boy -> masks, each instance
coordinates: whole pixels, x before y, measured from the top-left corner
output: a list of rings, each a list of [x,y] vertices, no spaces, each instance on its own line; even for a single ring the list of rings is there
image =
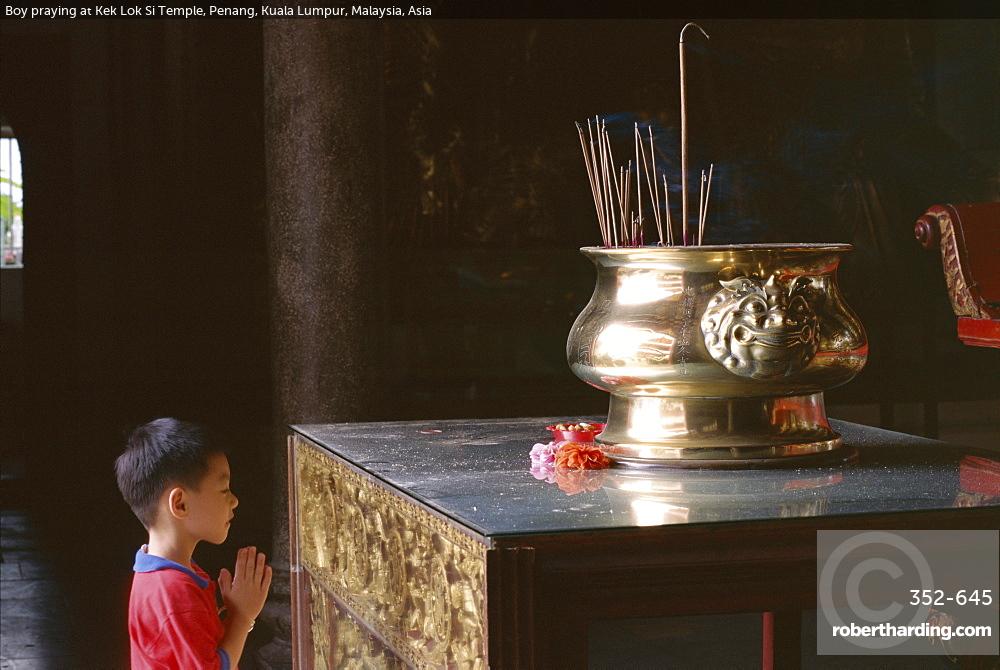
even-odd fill
[[[235,669],[254,621],[265,603],[272,576],[272,568],[265,565],[265,555],[250,547],[239,549],[233,574],[224,568],[217,579],[227,615],[221,621],[215,598],[215,585],[191,557],[200,540],[218,544],[225,542],[238,500],[229,488],[230,472],[227,457],[207,440],[204,431],[196,425],[162,417],[133,430],[125,450],[114,463],[118,484],[125,499],[149,533],[149,541],[136,554],[129,608],[129,625],[132,669]]]

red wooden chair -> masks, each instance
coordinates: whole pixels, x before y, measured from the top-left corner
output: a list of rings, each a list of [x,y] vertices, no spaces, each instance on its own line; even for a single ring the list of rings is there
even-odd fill
[[[916,221],[915,236],[925,249],[940,249],[945,280],[954,313],[958,318],[957,330],[959,339],[966,345],[1000,348],[1000,202],[957,205],[934,205]]]

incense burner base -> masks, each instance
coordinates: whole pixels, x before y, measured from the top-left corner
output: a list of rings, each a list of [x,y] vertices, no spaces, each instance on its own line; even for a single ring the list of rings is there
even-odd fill
[[[632,465],[659,465],[687,467],[721,467],[772,466],[777,462],[800,457],[812,457],[841,448],[841,438],[830,426],[825,413],[823,392],[798,396],[754,398],[675,398],[648,396],[624,396],[612,394],[607,425],[596,441],[607,455],[616,461]]]

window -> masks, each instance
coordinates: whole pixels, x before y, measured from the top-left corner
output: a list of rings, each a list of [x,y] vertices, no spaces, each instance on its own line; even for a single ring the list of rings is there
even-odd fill
[[[23,192],[20,150],[12,129],[6,122],[0,121],[0,225],[0,267],[21,267],[23,260]]]

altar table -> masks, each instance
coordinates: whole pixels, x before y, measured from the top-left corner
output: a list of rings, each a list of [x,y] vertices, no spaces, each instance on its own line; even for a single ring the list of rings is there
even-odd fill
[[[1000,526],[1000,488],[996,456],[913,436],[833,420],[854,458],[842,463],[741,471],[621,468],[593,471],[530,471],[529,450],[535,442],[549,440],[544,427],[563,418],[296,425],[289,439],[289,465],[294,661],[298,669],[350,667],[585,668],[596,640],[616,621],[704,614],[763,613],[763,640],[747,663],[773,667],[798,667],[800,656],[800,612],[816,608],[816,531],[823,529],[994,529]],[[727,645],[727,633],[720,631],[718,645]]]

